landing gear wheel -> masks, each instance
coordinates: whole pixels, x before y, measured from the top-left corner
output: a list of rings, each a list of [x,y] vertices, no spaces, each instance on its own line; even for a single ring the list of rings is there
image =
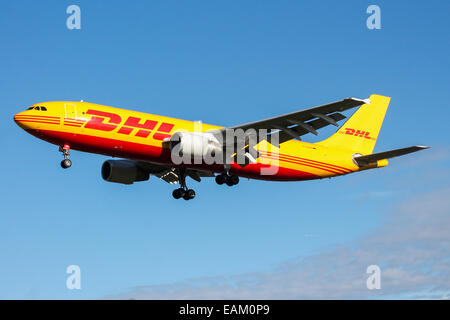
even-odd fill
[[[229,187],[233,186],[233,182],[229,179],[226,180],[226,185],[231,186]]]
[[[195,191],[192,189],[188,189],[186,185],[186,177],[185,170],[183,169],[179,169],[177,173],[179,178],[180,188],[176,189],[172,192],[173,197],[176,199],[184,198],[182,199],[189,200],[195,198]]]
[[[221,185],[225,183],[229,186],[231,186],[235,185],[239,183],[239,178],[237,175],[221,174],[219,175],[217,175],[215,179],[217,184]]]
[[[61,167],[65,169],[69,168],[70,166],[71,168],[72,163],[70,159],[65,159],[61,161]]]
[[[226,182],[226,176],[222,174],[218,175],[215,178],[216,183],[219,185],[221,185]]]
[[[232,175],[228,177],[227,181],[227,185],[231,186],[230,185],[229,183],[230,181],[231,185],[237,185],[239,182],[239,177],[236,175]]]
[[[65,169],[71,167],[72,163],[70,159],[69,160],[70,151],[70,147],[68,144],[64,144],[66,145],[60,146],[59,151],[63,153],[64,158],[65,159],[61,161],[61,167]]]
[[[195,194],[196,195],[194,190],[193,189],[189,189],[184,193],[183,197],[185,200],[189,200],[195,198]]]
[[[184,189],[180,188],[176,189],[172,192],[172,194],[175,199],[179,199],[185,195],[185,193]]]

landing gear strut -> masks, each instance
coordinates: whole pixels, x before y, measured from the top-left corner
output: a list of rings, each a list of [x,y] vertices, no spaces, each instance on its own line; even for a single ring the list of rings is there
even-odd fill
[[[239,182],[239,177],[236,175],[231,175],[227,173],[222,173],[224,174],[217,175],[215,179],[216,183],[220,185],[224,184],[224,183],[228,185],[228,186],[232,186],[238,184]]]
[[[59,150],[59,151],[63,153],[64,158],[65,159],[61,161],[61,167],[65,169],[71,167],[72,163],[70,159],[69,160],[70,150],[70,146],[66,144],[65,145],[60,147]]]
[[[184,170],[180,168],[179,172],[179,176],[180,188],[176,189],[172,192],[173,197],[176,199],[184,198],[182,199],[189,200],[195,198],[195,191],[192,189],[188,189],[186,185],[186,175]]]

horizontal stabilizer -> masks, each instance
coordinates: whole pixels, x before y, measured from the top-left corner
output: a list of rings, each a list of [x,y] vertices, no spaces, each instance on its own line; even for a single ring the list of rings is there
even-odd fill
[[[419,151],[425,149],[430,148],[426,146],[412,146],[410,147],[402,148],[383,152],[366,155],[358,156],[354,156],[354,160],[358,166],[365,166],[370,164],[375,163],[380,160],[392,158]]]

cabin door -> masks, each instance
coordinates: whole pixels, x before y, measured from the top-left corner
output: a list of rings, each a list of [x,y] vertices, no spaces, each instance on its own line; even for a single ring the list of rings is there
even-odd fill
[[[66,103],[65,105],[64,103],[65,113],[65,119],[77,119],[77,114],[76,105],[73,103]]]

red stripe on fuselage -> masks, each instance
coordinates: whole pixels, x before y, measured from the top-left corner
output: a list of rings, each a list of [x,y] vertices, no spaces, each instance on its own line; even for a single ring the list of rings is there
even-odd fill
[[[350,170],[348,168],[342,167],[327,163],[314,160],[310,159],[303,158],[295,156],[284,154],[275,153],[268,151],[270,152],[262,151],[264,150],[260,151],[269,155],[273,155],[277,156],[278,155],[288,157],[295,159],[304,160],[314,162],[321,164],[330,166],[346,170]]]
[[[329,172],[335,174],[343,174],[339,171],[331,170],[331,169],[317,165],[314,165],[307,162],[296,161],[288,159],[278,158],[277,158],[273,156],[272,157],[261,155],[262,159],[263,158],[274,160],[277,160],[295,164],[301,165],[309,167],[318,169]]]
[[[87,121],[85,120],[76,119],[70,118],[66,118],[63,120],[68,121],[70,121],[83,122],[83,123]]]
[[[50,121],[49,119],[49,121],[39,120],[40,121],[36,120],[19,119],[18,119],[15,121],[24,122],[41,123],[50,124],[54,124],[59,125],[59,122]]]
[[[299,160],[293,159],[289,157],[284,156],[280,156],[281,161],[289,161],[303,165],[304,165],[321,169],[329,172],[341,174],[345,173],[349,173],[346,171],[332,167],[333,166],[320,165],[322,164],[310,161]]]
[[[349,173],[353,171],[350,169],[332,164],[327,163],[314,160],[310,159],[303,158],[290,155],[273,153],[264,151],[258,151],[262,154],[266,154],[268,156],[283,157],[287,159],[289,159],[303,161],[309,162],[309,163],[322,166],[324,167],[328,167],[330,169],[340,171],[344,173]]]
[[[54,120],[58,120],[58,122],[60,118],[58,117],[42,116],[25,115],[17,115],[13,118],[18,119],[16,118],[21,118],[38,119],[43,119]]]
[[[77,125],[82,126],[84,122],[79,123],[81,122],[70,121],[66,121],[65,119],[64,123],[72,124],[76,124]]]
[[[63,125],[68,126],[77,127],[79,128],[83,125],[78,124],[74,124],[66,123]]]
[[[76,150],[93,153],[136,160],[146,161],[177,167],[171,160],[171,153],[169,149],[150,145],[88,135],[50,130],[37,130],[27,129],[29,133],[45,141],[58,145],[70,145],[71,149]],[[311,173],[282,167],[274,168],[275,174],[271,174],[265,175],[261,173],[264,168],[270,167],[270,165],[256,164],[250,164],[242,168],[237,163],[232,163],[230,171],[241,176],[255,179],[268,180],[288,181],[317,179],[322,177]],[[181,166],[217,172],[223,172],[223,166],[218,164],[212,165],[202,164],[198,165],[194,164],[184,164]]]
[[[81,125],[84,123],[85,123],[85,121],[81,122],[77,121],[72,121],[64,120],[64,123],[78,124]]]

